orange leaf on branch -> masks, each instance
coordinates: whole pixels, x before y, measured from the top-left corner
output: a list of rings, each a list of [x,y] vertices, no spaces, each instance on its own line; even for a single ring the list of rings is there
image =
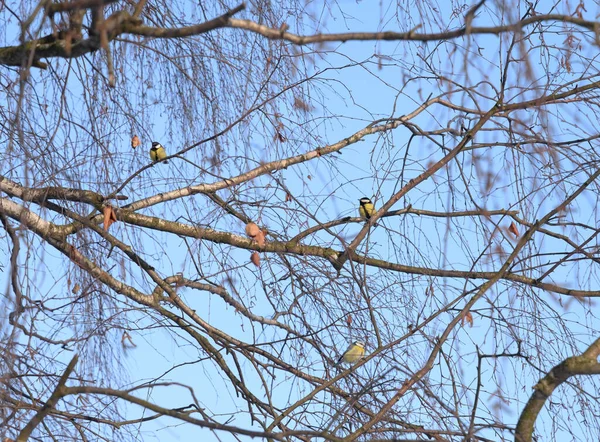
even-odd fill
[[[251,222],[246,225],[245,230],[246,233],[248,237],[254,238],[257,236],[260,231],[260,229],[256,223]]]
[[[263,231],[259,230],[258,232],[253,238],[260,247],[264,247],[266,243],[266,240],[265,235]]]
[[[517,238],[519,237],[519,233],[517,228],[514,222],[511,222],[511,223],[508,229],[509,232],[515,235],[516,239]]]
[[[103,226],[105,231],[108,231],[109,227],[115,222],[117,221],[116,214],[114,208],[108,205],[103,207],[103,213],[104,217],[103,222]]]
[[[140,145],[142,143],[137,135],[134,135],[131,140],[131,147],[134,149]]]
[[[260,267],[260,257],[259,253],[255,251],[251,255],[251,261],[255,266]]]
[[[472,315],[470,311],[468,311],[463,317],[461,320],[462,324],[463,327],[466,321],[469,325],[471,328],[473,325],[473,319]]]

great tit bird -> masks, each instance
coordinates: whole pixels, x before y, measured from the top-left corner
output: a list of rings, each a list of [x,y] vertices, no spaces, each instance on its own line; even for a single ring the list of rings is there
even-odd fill
[[[359,201],[359,215],[363,218],[367,219],[367,220],[371,218],[371,217],[375,212],[375,210],[374,205],[370,199],[366,197],[362,197]]]
[[[153,162],[158,162],[165,159],[167,156],[165,149],[160,143],[156,141],[152,143],[152,146],[150,150],[150,157]],[[167,163],[169,161],[163,161],[163,163]]]
[[[334,367],[336,367],[343,363],[355,364],[364,356],[365,352],[365,344],[360,341],[356,341],[352,343],[340,357]]]

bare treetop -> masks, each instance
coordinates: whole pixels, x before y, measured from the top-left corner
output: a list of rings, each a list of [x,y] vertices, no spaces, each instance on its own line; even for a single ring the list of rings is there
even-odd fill
[[[0,5],[0,104],[0,223],[0,281],[5,282],[0,315],[0,437],[1,441],[64,440],[243,439],[293,441],[468,441],[599,440],[600,407],[597,400],[600,346],[593,298],[600,297],[598,265],[599,90],[597,5],[514,1],[271,2],[196,2],[76,0],[7,2]]]

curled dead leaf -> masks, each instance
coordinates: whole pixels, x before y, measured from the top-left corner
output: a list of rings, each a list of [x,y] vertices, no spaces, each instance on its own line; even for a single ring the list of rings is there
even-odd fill
[[[138,147],[141,143],[141,141],[137,135],[134,135],[131,140],[131,147],[134,149]]]
[[[109,205],[105,206],[104,205],[103,212],[103,227],[105,231],[108,231],[109,227],[115,222],[117,221],[116,214],[116,213],[113,207]]]
[[[264,247],[266,243],[266,240],[265,235],[263,231],[259,230],[259,231],[253,238],[260,247]]]
[[[517,238],[519,237],[519,233],[517,228],[514,222],[511,222],[511,223],[508,229],[509,232],[515,235],[516,239]]]
[[[251,222],[246,225],[245,230],[246,233],[248,237],[254,238],[260,231],[260,229],[257,224]]]
[[[80,285],[77,283],[73,286],[72,291],[73,292],[71,293],[76,294],[78,293],[80,289]]]
[[[472,315],[470,311],[468,311],[463,317],[461,320],[462,324],[463,327],[466,321],[466,323],[468,323],[471,328],[473,325],[473,319]]]
[[[349,313],[346,319],[346,322],[347,326],[351,326],[352,322],[352,317]]]
[[[258,267],[260,267],[260,257],[259,253],[255,251],[251,254],[251,258],[250,259],[253,264]]]

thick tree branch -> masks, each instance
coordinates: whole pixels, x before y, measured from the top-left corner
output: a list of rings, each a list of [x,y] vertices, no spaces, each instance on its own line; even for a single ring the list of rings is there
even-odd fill
[[[121,209],[117,211],[118,220],[139,226],[172,233],[193,238],[202,239],[221,244],[227,244],[240,248],[271,253],[288,253],[303,256],[311,256],[334,260],[342,252],[330,248],[301,244],[291,241],[267,241],[264,247],[260,247],[256,242],[243,236],[228,232],[219,231],[205,227],[192,226]],[[398,264],[379,259],[366,257],[356,253],[350,258],[356,262],[366,265],[403,273],[441,277],[468,279],[488,279],[494,277],[498,272],[483,272],[435,269]],[[600,297],[600,291],[590,291],[570,289],[549,283],[543,283],[531,278],[522,275],[506,272],[501,279],[520,283],[545,290],[576,297]]]
[[[525,27],[535,24],[546,22],[570,23],[584,28],[594,33],[599,23],[568,15],[554,14],[546,14],[528,17],[513,24],[488,27],[465,26],[456,30],[436,33],[418,33],[413,30],[406,32],[383,31],[379,32],[357,32],[305,35],[299,35],[262,25],[250,20],[238,19],[230,19],[227,26],[233,28],[242,29],[256,33],[273,40],[285,40],[297,45],[303,45],[328,42],[369,41],[439,41],[459,38],[466,35],[483,34],[498,35],[509,32],[519,32]]]
[[[132,211],[128,208],[117,209],[118,220],[131,224],[176,234],[252,250],[277,253],[287,253],[320,257],[332,260],[340,256],[342,252],[329,248],[300,244],[295,239],[288,241],[270,241],[262,248],[255,242],[245,237],[228,232],[221,232],[209,228],[194,226],[140,214]],[[8,199],[0,198],[0,211],[11,218],[20,221],[61,250],[68,256],[78,256],[81,262],[94,271],[102,273],[102,279],[108,281],[109,275],[102,271],[82,256],[76,253],[75,249],[62,240],[70,233],[66,226],[60,227],[48,222],[34,213]],[[435,269],[398,264],[383,260],[367,257],[354,253],[351,259],[358,263],[402,273],[465,279],[487,279],[494,276],[496,272],[484,272]],[[600,291],[591,291],[571,289],[509,272],[502,279],[519,283],[565,295],[577,297],[600,297]],[[146,295],[127,289],[110,276],[110,286],[120,293],[125,290],[131,298],[144,299]],[[15,195],[27,195],[38,198],[45,194],[45,188],[38,191],[12,185],[11,189],[15,191]],[[86,197],[93,201],[97,201],[99,195],[85,191],[76,191],[71,195],[70,189],[65,189],[66,194],[70,195],[76,200],[77,196]],[[65,195],[62,191],[58,191],[54,195]]]
[[[216,29],[225,27],[232,16],[245,9],[245,3],[241,4],[218,17],[209,21],[195,25],[178,28],[161,28],[145,26],[134,23],[127,24],[122,28],[122,32],[136,35],[159,38],[182,38],[205,33]]]
[[[123,33],[158,38],[179,38],[197,35],[225,27],[244,30],[256,33],[273,40],[284,40],[297,45],[302,45],[329,42],[366,41],[437,41],[459,38],[466,35],[483,34],[499,35],[508,32],[520,32],[524,27],[545,22],[569,23],[594,32],[600,27],[600,23],[568,15],[550,14],[531,16],[510,25],[483,27],[471,26],[472,17],[467,17],[466,25],[457,30],[435,33],[418,33],[413,30],[406,32],[385,31],[381,32],[360,32],[321,34],[302,36],[263,25],[250,20],[231,18],[246,7],[243,3],[212,20],[199,24],[177,28],[165,28],[144,26],[139,18],[144,2],[139,2],[133,15],[124,10],[117,11],[99,25],[106,34],[106,41],[110,42]],[[102,46],[99,35],[92,35],[90,38],[72,43],[64,39],[43,39],[31,41],[18,46],[11,46],[0,48],[0,64],[8,66],[20,66],[34,53],[33,65],[37,67],[45,67],[39,60],[43,58],[65,58],[78,57],[97,50]],[[81,8],[80,4],[93,7],[99,3],[105,4],[110,2],[87,1],[81,0],[77,2],[61,3],[50,6],[50,12],[65,11]]]
[[[531,442],[533,439],[534,426],[538,416],[544,405],[556,388],[573,376],[578,375],[595,375],[600,374],[600,363],[598,363],[598,357],[600,354],[600,337],[586,349],[582,355],[578,356],[569,357],[553,368],[533,387],[534,391],[521,413],[516,429],[515,436],[515,442]]]
[[[26,208],[6,198],[0,198],[0,212],[11,218],[20,222],[23,226],[35,233],[91,275],[109,287],[117,293],[121,293],[141,304],[150,306],[155,304],[156,300],[151,296],[146,295],[123,283],[115,278],[88,258],[72,245],[67,242],[63,229],[57,227]]]

